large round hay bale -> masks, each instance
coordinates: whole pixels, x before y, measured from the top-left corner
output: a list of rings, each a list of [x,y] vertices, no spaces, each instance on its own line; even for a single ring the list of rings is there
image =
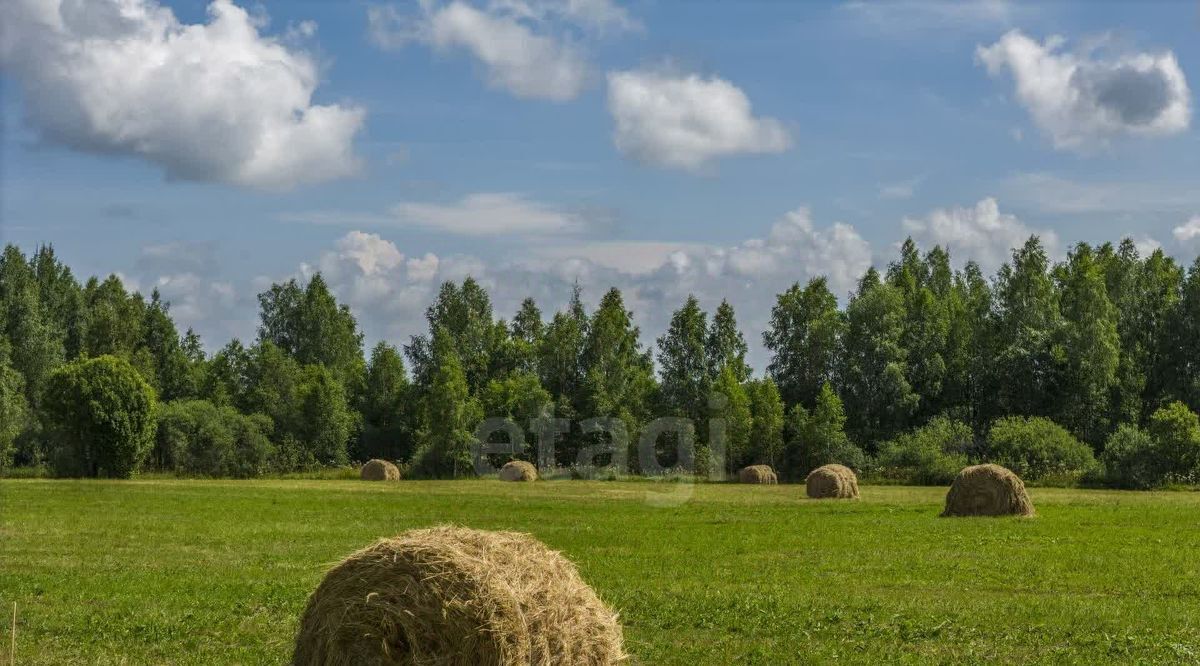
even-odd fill
[[[1001,516],[1005,515],[1034,516],[1034,508],[1022,480],[1007,468],[992,463],[965,467],[955,479],[946,497],[945,508],[941,516]]]
[[[739,470],[738,478],[740,483],[755,484],[764,484],[773,485],[778,483],[777,475],[769,465],[750,465]]]
[[[500,480],[507,481],[536,481],[538,478],[538,473],[536,467],[529,462],[518,460],[513,460],[504,464],[499,473]]]
[[[435,664],[454,665],[493,664],[614,664],[624,660],[622,629],[615,613],[601,601],[568,560],[527,534],[445,526],[410,531],[356,552],[332,569],[313,593],[302,616],[292,661],[293,666],[322,666],[364,664]]]
[[[806,490],[808,497],[816,499],[859,499],[859,492],[856,474],[850,468],[837,464],[828,464],[815,469],[806,477]]]
[[[390,481],[399,480],[400,474],[398,467],[394,464],[388,461],[380,459],[372,459],[362,466],[360,473],[360,479],[374,481]]]

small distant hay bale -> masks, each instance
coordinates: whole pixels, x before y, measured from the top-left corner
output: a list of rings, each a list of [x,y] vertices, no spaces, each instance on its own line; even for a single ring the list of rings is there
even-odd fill
[[[310,597],[301,619],[292,660],[293,666],[323,666],[361,664],[441,664],[445,665],[504,664],[616,664],[625,661],[622,630],[617,616],[580,577],[572,562],[527,534],[444,526],[407,532],[358,551],[333,568]]]
[[[499,473],[500,480],[507,481],[536,481],[538,478],[538,473],[536,467],[529,462],[518,460],[514,460],[506,463],[501,469]]]
[[[738,475],[739,483],[754,484],[761,484],[774,485],[778,483],[777,475],[771,467],[767,465],[751,465],[741,469]]]
[[[849,468],[839,464],[828,464],[814,470],[806,477],[806,491],[809,498],[820,499],[859,499],[859,492],[857,478],[854,472]]]
[[[1015,473],[1004,467],[992,463],[965,467],[955,479],[946,497],[945,508],[941,516],[1034,516],[1035,511],[1023,482]]]
[[[400,476],[400,471],[396,465],[388,461],[380,459],[371,459],[360,469],[360,476],[362,480],[377,481],[392,481],[399,480]]]

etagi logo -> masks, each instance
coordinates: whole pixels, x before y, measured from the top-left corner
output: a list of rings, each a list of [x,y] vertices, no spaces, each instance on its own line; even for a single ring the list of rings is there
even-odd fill
[[[707,440],[703,449],[704,465],[697,466],[696,423],[690,418],[671,416],[660,417],[646,423],[637,434],[636,450],[631,447],[631,430],[625,420],[610,416],[597,416],[577,422],[585,443],[580,447],[572,462],[577,475],[592,476],[600,466],[621,474],[636,474],[653,479],[673,481],[669,490],[647,490],[646,501],[651,505],[664,507],[679,506],[692,498],[698,473],[711,480],[726,480],[727,423],[723,418],[707,419]],[[530,454],[527,431],[512,419],[504,417],[492,417],[483,420],[475,430],[472,453],[475,472],[481,476],[497,473],[497,460]],[[529,420],[529,429],[535,436],[535,464],[542,474],[557,467],[556,444],[572,430],[573,421],[562,418],[540,417]],[[709,409],[721,413],[729,400],[722,394],[713,394],[709,400]],[[663,465],[663,459],[674,461],[669,468]],[[631,464],[631,458],[638,464],[635,469]],[[655,484],[660,488],[667,484]]]

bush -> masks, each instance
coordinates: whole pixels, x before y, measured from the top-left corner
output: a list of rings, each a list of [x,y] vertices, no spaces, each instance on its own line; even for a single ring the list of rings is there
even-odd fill
[[[1152,440],[1157,461],[1164,480],[1168,482],[1194,483],[1200,475],[1200,418],[1181,402],[1175,402],[1158,410],[1152,415],[1147,429]]]
[[[74,361],[59,368],[49,376],[44,401],[44,411],[47,422],[52,466],[56,475],[68,476],[128,478],[135,472],[150,450],[155,432],[155,395],[153,389],[128,362],[112,355]]]
[[[1004,466],[1025,480],[1036,480],[1051,476],[1080,478],[1095,466],[1096,462],[1091,448],[1071,435],[1067,430],[1046,418],[1004,417],[993,422],[986,439],[985,455],[986,461]]]
[[[268,469],[268,464],[274,452],[266,433],[270,431],[270,419],[262,415],[246,416],[229,407],[218,407],[204,400],[187,400],[168,403],[160,410],[153,459],[160,469],[201,476],[245,478],[263,475]]]
[[[1133,425],[1123,424],[1108,438],[1101,459],[1104,470],[1104,483],[1114,487],[1132,489],[1148,489],[1161,485],[1163,481],[1163,472],[1153,440],[1149,434]]]
[[[974,436],[968,424],[942,417],[936,417],[923,427],[901,435],[891,442],[884,443],[879,453],[879,462],[886,476],[895,476],[907,482],[922,485],[944,485],[952,483],[958,474],[968,463],[966,452],[973,448]]]

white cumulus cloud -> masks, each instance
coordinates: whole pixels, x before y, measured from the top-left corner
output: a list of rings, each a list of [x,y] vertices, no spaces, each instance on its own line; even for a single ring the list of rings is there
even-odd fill
[[[1138,53],[1107,57],[1064,51],[1065,39],[1055,36],[1041,43],[1014,29],[992,45],[977,48],[977,57],[991,75],[996,76],[1007,70],[1011,71],[1015,84],[1016,97],[1031,115],[1036,125],[1050,137],[1055,147],[1062,149],[1089,150],[1117,136],[1162,136],[1182,132],[1188,128],[1191,116],[1190,95],[1184,74],[1173,52]]]
[[[572,28],[596,32],[618,32],[637,29],[641,26],[621,7],[608,0],[496,0],[483,7],[460,0],[440,4],[430,0],[423,0],[414,14],[391,5],[370,7],[368,11],[369,36],[381,48],[398,48],[413,42],[426,44],[441,52],[466,51],[481,64],[489,86],[507,91],[517,97],[563,101],[575,98],[587,84],[591,70],[584,52],[573,37]]]
[[[996,199],[988,197],[970,207],[957,207],[934,210],[923,218],[904,218],[903,227],[922,247],[930,248],[937,244],[948,250],[957,262],[974,259],[985,272],[990,274],[1011,257],[1011,249],[1019,247],[1032,235],[1038,235],[1050,255],[1057,253],[1058,237],[1053,231],[1032,229],[1013,215],[1000,212]]]
[[[344,177],[357,172],[360,163],[353,150],[353,139],[364,123],[364,111],[356,106],[314,104],[312,99],[319,82],[319,66],[307,53],[259,32],[263,22],[228,0],[213,0],[205,24],[182,24],[169,9],[152,0],[6,0],[0,4],[0,63],[22,86],[28,122],[48,140],[87,152],[136,156],[162,167],[169,178],[221,182],[264,189],[281,189]],[[291,36],[310,34],[316,27],[308,22]]]
[[[1190,244],[1200,239],[1200,214],[1192,217],[1189,221],[1181,225],[1177,226],[1173,229],[1173,235],[1179,244]]]
[[[608,106],[615,123],[614,142],[621,153],[639,162],[662,167],[697,170],[715,158],[746,153],[778,153],[790,148],[791,139],[783,125],[776,119],[754,116],[749,98],[742,90],[728,81],[715,77],[703,77],[695,74],[679,75],[647,70],[614,71],[608,74]]]

